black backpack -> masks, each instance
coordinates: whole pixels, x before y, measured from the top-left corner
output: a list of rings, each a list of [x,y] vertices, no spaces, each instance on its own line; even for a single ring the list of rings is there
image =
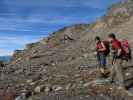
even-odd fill
[[[110,53],[110,43],[107,41],[103,41],[104,45],[105,45],[106,49],[105,55],[108,56]]]

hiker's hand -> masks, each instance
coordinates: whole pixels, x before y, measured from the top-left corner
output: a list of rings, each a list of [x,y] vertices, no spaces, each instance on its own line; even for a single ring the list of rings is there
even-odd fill
[[[122,50],[120,48],[117,53],[117,56],[120,56],[122,52]]]
[[[95,57],[97,54],[97,52],[94,52]]]
[[[93,56],[97,56],[97,52],[92,53],[95,55]]]
[[[114,54],[115,52],[115,50],[111,50],[111,53]]]
[[[122,54],[119,53],[117,53],[117,57],[118,57]]]

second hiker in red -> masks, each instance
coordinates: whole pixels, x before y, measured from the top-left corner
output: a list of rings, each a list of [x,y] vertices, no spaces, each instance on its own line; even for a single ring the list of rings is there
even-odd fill
[[[114,81],[115,81],[116,85],[117,84],[122,88],[126,87],[124,85],[123,70],[121,65],[122,63],[122,59],[121,59],[125,52],[124,51],[121,46],[121,44],[116,38],[115,34],[109,34],[108,37],[109,42],[110,41],[113,53],[112,51],[113,55],[112,66],[113,64],[111,71],[111,80]],[[117,81],[114,80],[116,78]]]

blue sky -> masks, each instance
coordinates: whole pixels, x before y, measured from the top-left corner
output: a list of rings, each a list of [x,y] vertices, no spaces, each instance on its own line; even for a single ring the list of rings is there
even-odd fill
[[[12,53],[13,51],[17,49],[23,49],[25,45],[25,44],[37,41],[43,37],[47,36],[49,32],[52,32],[57,30],[65,26],[71,25],[72,24],[85,23],[89,23],[94,21],[100,16],[102,16],[110,5],[119,1],[120,0],[0,0],[0,56],[13,54]]]

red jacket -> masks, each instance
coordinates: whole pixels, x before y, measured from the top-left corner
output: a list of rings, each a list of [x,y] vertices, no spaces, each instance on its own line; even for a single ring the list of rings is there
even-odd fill
[[[117,52],[119,48],[120,49],[122,50],[121,54],[125,54],[124,50],[122,48],[120,41],[116,40],[112,40],[111,42],[112,50],[115,50],[113,51]]]
[[[99,49],[103,49],[104,48],[101,41],[100,40],[97,44],[96,42],[96,50],[100,53],[105,53],[106,52],[106,48],[104,51],[99,51]]]

